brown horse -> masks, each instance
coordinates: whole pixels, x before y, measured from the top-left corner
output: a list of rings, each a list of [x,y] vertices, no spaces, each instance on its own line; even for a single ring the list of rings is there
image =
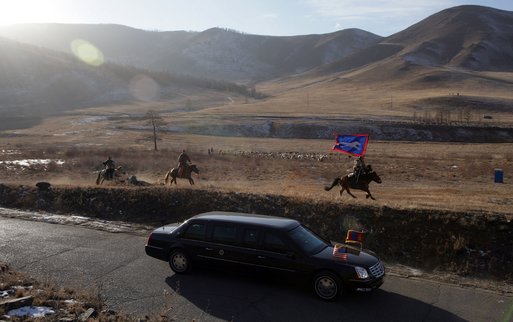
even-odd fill
[[[194,181],[192,178],[192,172],[199,174],[199,170],[195,164],[189,164],[191,165],[187,165],[183,172],[182,176],[178,176],[178,168],[174,168],[167,172],[165,176],[165,184],[167,184],[170,177],[171,177],[170,186],[173,182],[177,185],[177,178],[181,178],[188,179],[190,184],[194,186]]]
[[[380,185],[382,181],[378,174],[369,166],[367,166],[367,173],[363,173],[358,176],[356,175],[346,175],[342,177],[335,178],[331,186],[323,188],[327,191],[331,190],[337,184],[341,186],[340,194],[341,196],[345,189],[353,198],[357,197],[351,192],[349,188],[361,190],[367,192],[366,198],[371,198],[372,200],[376,200],[371,194],[369,190],[369,183],[374,181]]]

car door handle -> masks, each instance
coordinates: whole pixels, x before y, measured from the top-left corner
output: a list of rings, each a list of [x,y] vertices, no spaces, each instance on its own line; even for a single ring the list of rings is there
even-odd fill
[[[260,255],[256,257],[259,259],[264,259],[267,257],[263,256],[260,256]]]
[[[205,248],[205,250],[210,251],[214,250],[212,249],[214,248]]]

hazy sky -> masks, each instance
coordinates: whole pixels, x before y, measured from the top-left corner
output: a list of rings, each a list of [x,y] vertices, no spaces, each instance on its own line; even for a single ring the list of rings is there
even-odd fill
[[[432,14],[449,7],[466,4],[475,4],[513,11],[513,0],[468,1],[452,0],[312,0],[91,0],[0,0],[0,24],[44,22],[79,23],[116,23],[147,30],[172,31],[176,30],[201,31],[214,27],[228,28],[247,33],[265,35],[297,35],[326,33],[348,28],[358,28],[384,36],[388,36],[421,20]]]

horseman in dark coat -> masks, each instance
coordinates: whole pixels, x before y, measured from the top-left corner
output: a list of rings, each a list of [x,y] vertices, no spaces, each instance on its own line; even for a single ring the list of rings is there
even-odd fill
[[[191,162],[191,161],[190,157],[187,155],[185,150],[185,148],[179,156],[178,161],[178,177],[182,177],[186,168],[189,165],[186,163]]]
[[[352,175],[355,176],[356,180],[357,183],[359,178],[359,177],[362,173],[363,174],[367,173],[367,166],[365,165],[364,158],[363,156],[360,156],[354,160],[353,168],[353,172]]]
[[[103,162],[104,167],[105,165],[106,173],[105,171],[106,177],[110,180],[114,179],[113,178],[114,173],[115,169],[115,164],[113,160],[111,158],[109,155],[107,160]]]

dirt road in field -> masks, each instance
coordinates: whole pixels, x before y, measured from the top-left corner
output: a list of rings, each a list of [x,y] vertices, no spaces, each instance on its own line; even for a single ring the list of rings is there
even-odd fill
[[[47,223],[0,217],[0,260],[8,263],[14,268],[30,274],[39,279],[54,281],[62,287],[84,288],[98,292],[111,308],[128,312],[135,317],[153,313],[166,315],[174,321],[338,321],[343,320],[382,321],[510,321],[513,313],[513,297],[477,288],[465,288],[423,279],[409,278],[388,274],[384,285],[374,293],[352,294],[343,295],[336,303],[328,303],[315,299],[309,290],[299,286],[292,281],[265,280],[259,277],[200,270],[185,276],[174,275],[166,263],[146,256],[144,252],[145,237],[139,233],[115,233],[74,226]]]

